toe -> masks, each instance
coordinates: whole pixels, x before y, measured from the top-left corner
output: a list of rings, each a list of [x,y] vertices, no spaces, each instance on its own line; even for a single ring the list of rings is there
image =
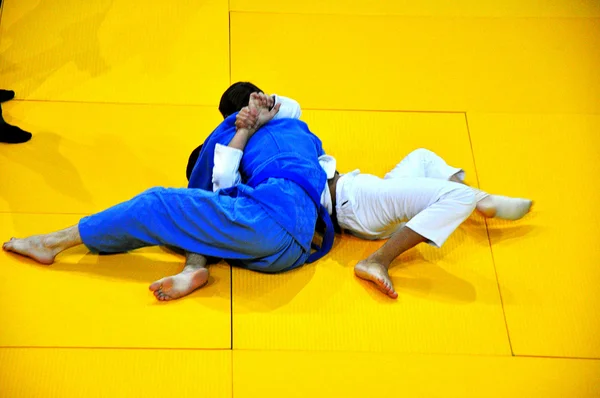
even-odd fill
[[[162,286],[161,281],[155,281],[149,286],[149,290],[154,291],[154,292],[158,291],[161,287]]]

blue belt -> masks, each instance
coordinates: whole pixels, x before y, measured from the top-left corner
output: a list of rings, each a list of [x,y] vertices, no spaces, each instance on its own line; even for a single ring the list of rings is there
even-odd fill
[[[259,184],[271,178],[279,178],[291,181],[303,188],[313,201],[318,210],[318,215],[325,225],[325,230],[321,246],[320,247],[315,244],[310,245],[316,251],[309,255],[307,263],[311,263],[316,261],[325,256],[332,249],[334,238],[334,229],[332,221],[327,210],[320,202],[320,196],[309,182],[305,178],[298,174],[293,172],[282,170],[264,170],[254,176],[248,181],[247,185],[254,188]]]

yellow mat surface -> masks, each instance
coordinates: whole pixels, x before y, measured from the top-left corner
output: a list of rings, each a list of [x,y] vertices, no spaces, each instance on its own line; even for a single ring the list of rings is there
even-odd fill
[[[0,396],[14,398],[42,397],[47,398],[92,398],[119,397],[138,398],[154,396],[199,397],[230,398],[232,393],[231,378],[231,351],[129,350],[67,349],[10,349],[2,348],[0,354]]]
[[[359,168],[363,172],[383,177],[387,173],[409,153],[417,148],[426,148],[435,152],[441,156],[449,163],[465,169],[467,181],[473,185],[477,185],[477,181],[471,151],[465,116],[460,113],[373,112],[330,111],[305,110],[301,117],[308,125],[310,130],[322,140],[324,150],[336,158],[338,170],[343,173]]]
[[[155,280],[182,270],[183,258],[166,252],[158,248],[146,249],[128,254],[104,256],[88,255],[86,249],[82,247],[70,250],[59,256],[56,264],[44,266],[0,250],[0,296],[2,318],[6,320],[0,329],[0,346],[99,347],[230,348],[230,271],[228,266],[212,267],[210,285],[196,292],[186,300],[165,303],[158,302],[147,287]],[[0,231],[3,242],[13,236],[25,236],[52,231],[75,224],[80,217],[63,215],[0,214]]]
[[[307,0],[303,1],[285,0],[278,1],[268,0],[230,0],[230,9],[236,11],[278,13],[294,14],[299,13],[324,14],[394,15],[413,16],[439,16],[478,17],[600,17],[600,3],[595,0],[511,0],[503,1],[459,0],[450,2],[443,0],[429,0],[416,2],[409,0],[380,0],[373,2],[369,2],[354,0]]]
[[[593,398],[600,395],[600,361],[529,358],[499,357],[423,356],[362,353],[269,352],[238,351],[233,354],[233,394],[236,398],[273,397],[349,397],[400,396],[409,398],[436,397],[476,398],[537,397],[570,397]]]
[[[4,179],[0,191],[0,212],[67,213],[92,213],[126,200],[153,186],[186,187],[185,169],[190,152],[205,139],[222,120],[216,107],[90,104],[13,101],[2,105],[6,120],[36,134],[34,139],[22,145],[0,146],[0,169],[10,171],[11,178]]]
[[[512,115],[468,114],[469,122],[481,185],[488,191],[534,198],[536,202],[533,214],[517,223],[490,222],[490,237],[507,319],[509,332],[515,354],[532,355],[600,358],[600,343],[598,339],[600,295],[597,285],[600,280],[600,253],[597,248],[597,241],[600,234],[600,216],[597,211],[600,195],[596,181],[600,172],[600,115]]]
[[[305,108],[334,109],[401,110],[572,113],[600,113],[600,51],[600,18],[449,18],[378,16],[301,15],[285,14],[231,13],[231,81],[252,80],[266,91],[275,91],[295,97]],[[270,36],[268,52],[263,45],[264,31],[255,26],[267,26],[271,32],[287,32]]]
[[[332,252],[322,261],[282,275],[269,276],[233,269],[233,321],[234,349],[265,349],[381,351],[451,353],[510,354],[510,350],[484,222],[476,216],[456,232],[441,250],[424,245],[402,256],[390,272],[400,295],[397,301],[388,299],[369,285],[355,278],[351,267],[379,247],[380,242],[367,242],[348,237],[338,240]],[[305,112],[305,119],[331,148],[330,152],[338,157],[340,171],[345,172],[357,166],[364,166],[362,171],[382,174],[394,167],[409,151],[421,144],[448,158],[448,162],[464,168],[471,179],[475,179],[474,170],[464,115],[345,112]],[[367,167],[368,163],[385,167]]]
[[[4,0],[0,17],[0,89],[14,89],[18,98],[1,104],[4,119],[34,134],[26,144],[0,146],[0,240],[47,232],[75,224],[81,217],[128,199],[153,186],[184,187],[188,155],[223,120],[217,109],[221,94],[233,81],[251,81],[266,91],[298,99],[310,129],[321,138],[326,152],[336,157],[339,172],[355,170],[382,176],[412,150],[426,147],[466,171],[468,183],[494,193],[534,198],[534,212],[517,223],[486,221],[476,214],[464,223],[439,250],[424,244],[400,256],[390,271],[400,298],[393,301],[353,275],[353,266],[383,244],[342,235],[326,259],[281,275],[263,275],[220,264],[211,268],[210,284],[182,300],[159,303],[147,288],[153,280],[181,271],[183,257],[161,248],[148,248],[126,254],[96,257],[81,246],[61,254],[53,266],[43,266],[0,250],[0,398],[137,397],[338,397],[368,396],[439,397],[600,397],[599,289],[600,229],[598,176],[600,171],[600,3],[596,0],[417,1],[267,0],[144,1],[126,0]]]
[[[217,105],[219,96],[229,83],[228,0],[158,2],[140,2],[124,0],[97,0],[86,2],[71,0],[60,0],[49,2],[37,0],[9,1],[3,6],[0,51],[2,58],[0,65],[0,81],[3,87],[9,87],[17,91],[19,98],[95,102]]]

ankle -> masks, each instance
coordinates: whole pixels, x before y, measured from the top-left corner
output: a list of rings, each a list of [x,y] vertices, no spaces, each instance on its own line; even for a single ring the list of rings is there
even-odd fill
[[[494,218],[496,215],[497,211],[494,205],[493,205],[487,198],[482,201],[478,203],[477,203],[476,207],[477,211],[485,217],[488,218]]]
[[[384,267],[388,268],[391,262],[392,261],[388,259],[383,255],[377,252],[375,252],[365,260],[368,262],[372,262],[383,265]]]
[[[202,265],[192,264],[186,264],[184,268],[181,273],[186,273],[184,274],[191,273],[198,271],[202,269],[206,269],[208,268]]]
[[[489,203],[491,200],[491,195],[488,193],[484,191],[478,190],[476,188],[475,193],[475,199],[476,203]]]
[[[46,248],[52,250],[62,250],[63,242],[63,240],[58,237],[51,235],[46,235],[41,238],[42,245]]]

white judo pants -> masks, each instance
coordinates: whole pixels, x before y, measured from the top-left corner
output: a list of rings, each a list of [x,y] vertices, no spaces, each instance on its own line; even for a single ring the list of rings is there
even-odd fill
[[[372,175],[360,174],[358,170],[341,176],[337,183],[336,196],[336,205],[337,219],[341,228],[360,238],[373,240],[388,238],[404,225],[427,239],[429,243],[440,248],[446,240],[473,211],[476,205],[475,190],[465,185],[447,180],[455,174],[459,179],[464,180],[464,171],[450,166],[436,154],[426,149],[418,149],[412,152],[382,179]]]

